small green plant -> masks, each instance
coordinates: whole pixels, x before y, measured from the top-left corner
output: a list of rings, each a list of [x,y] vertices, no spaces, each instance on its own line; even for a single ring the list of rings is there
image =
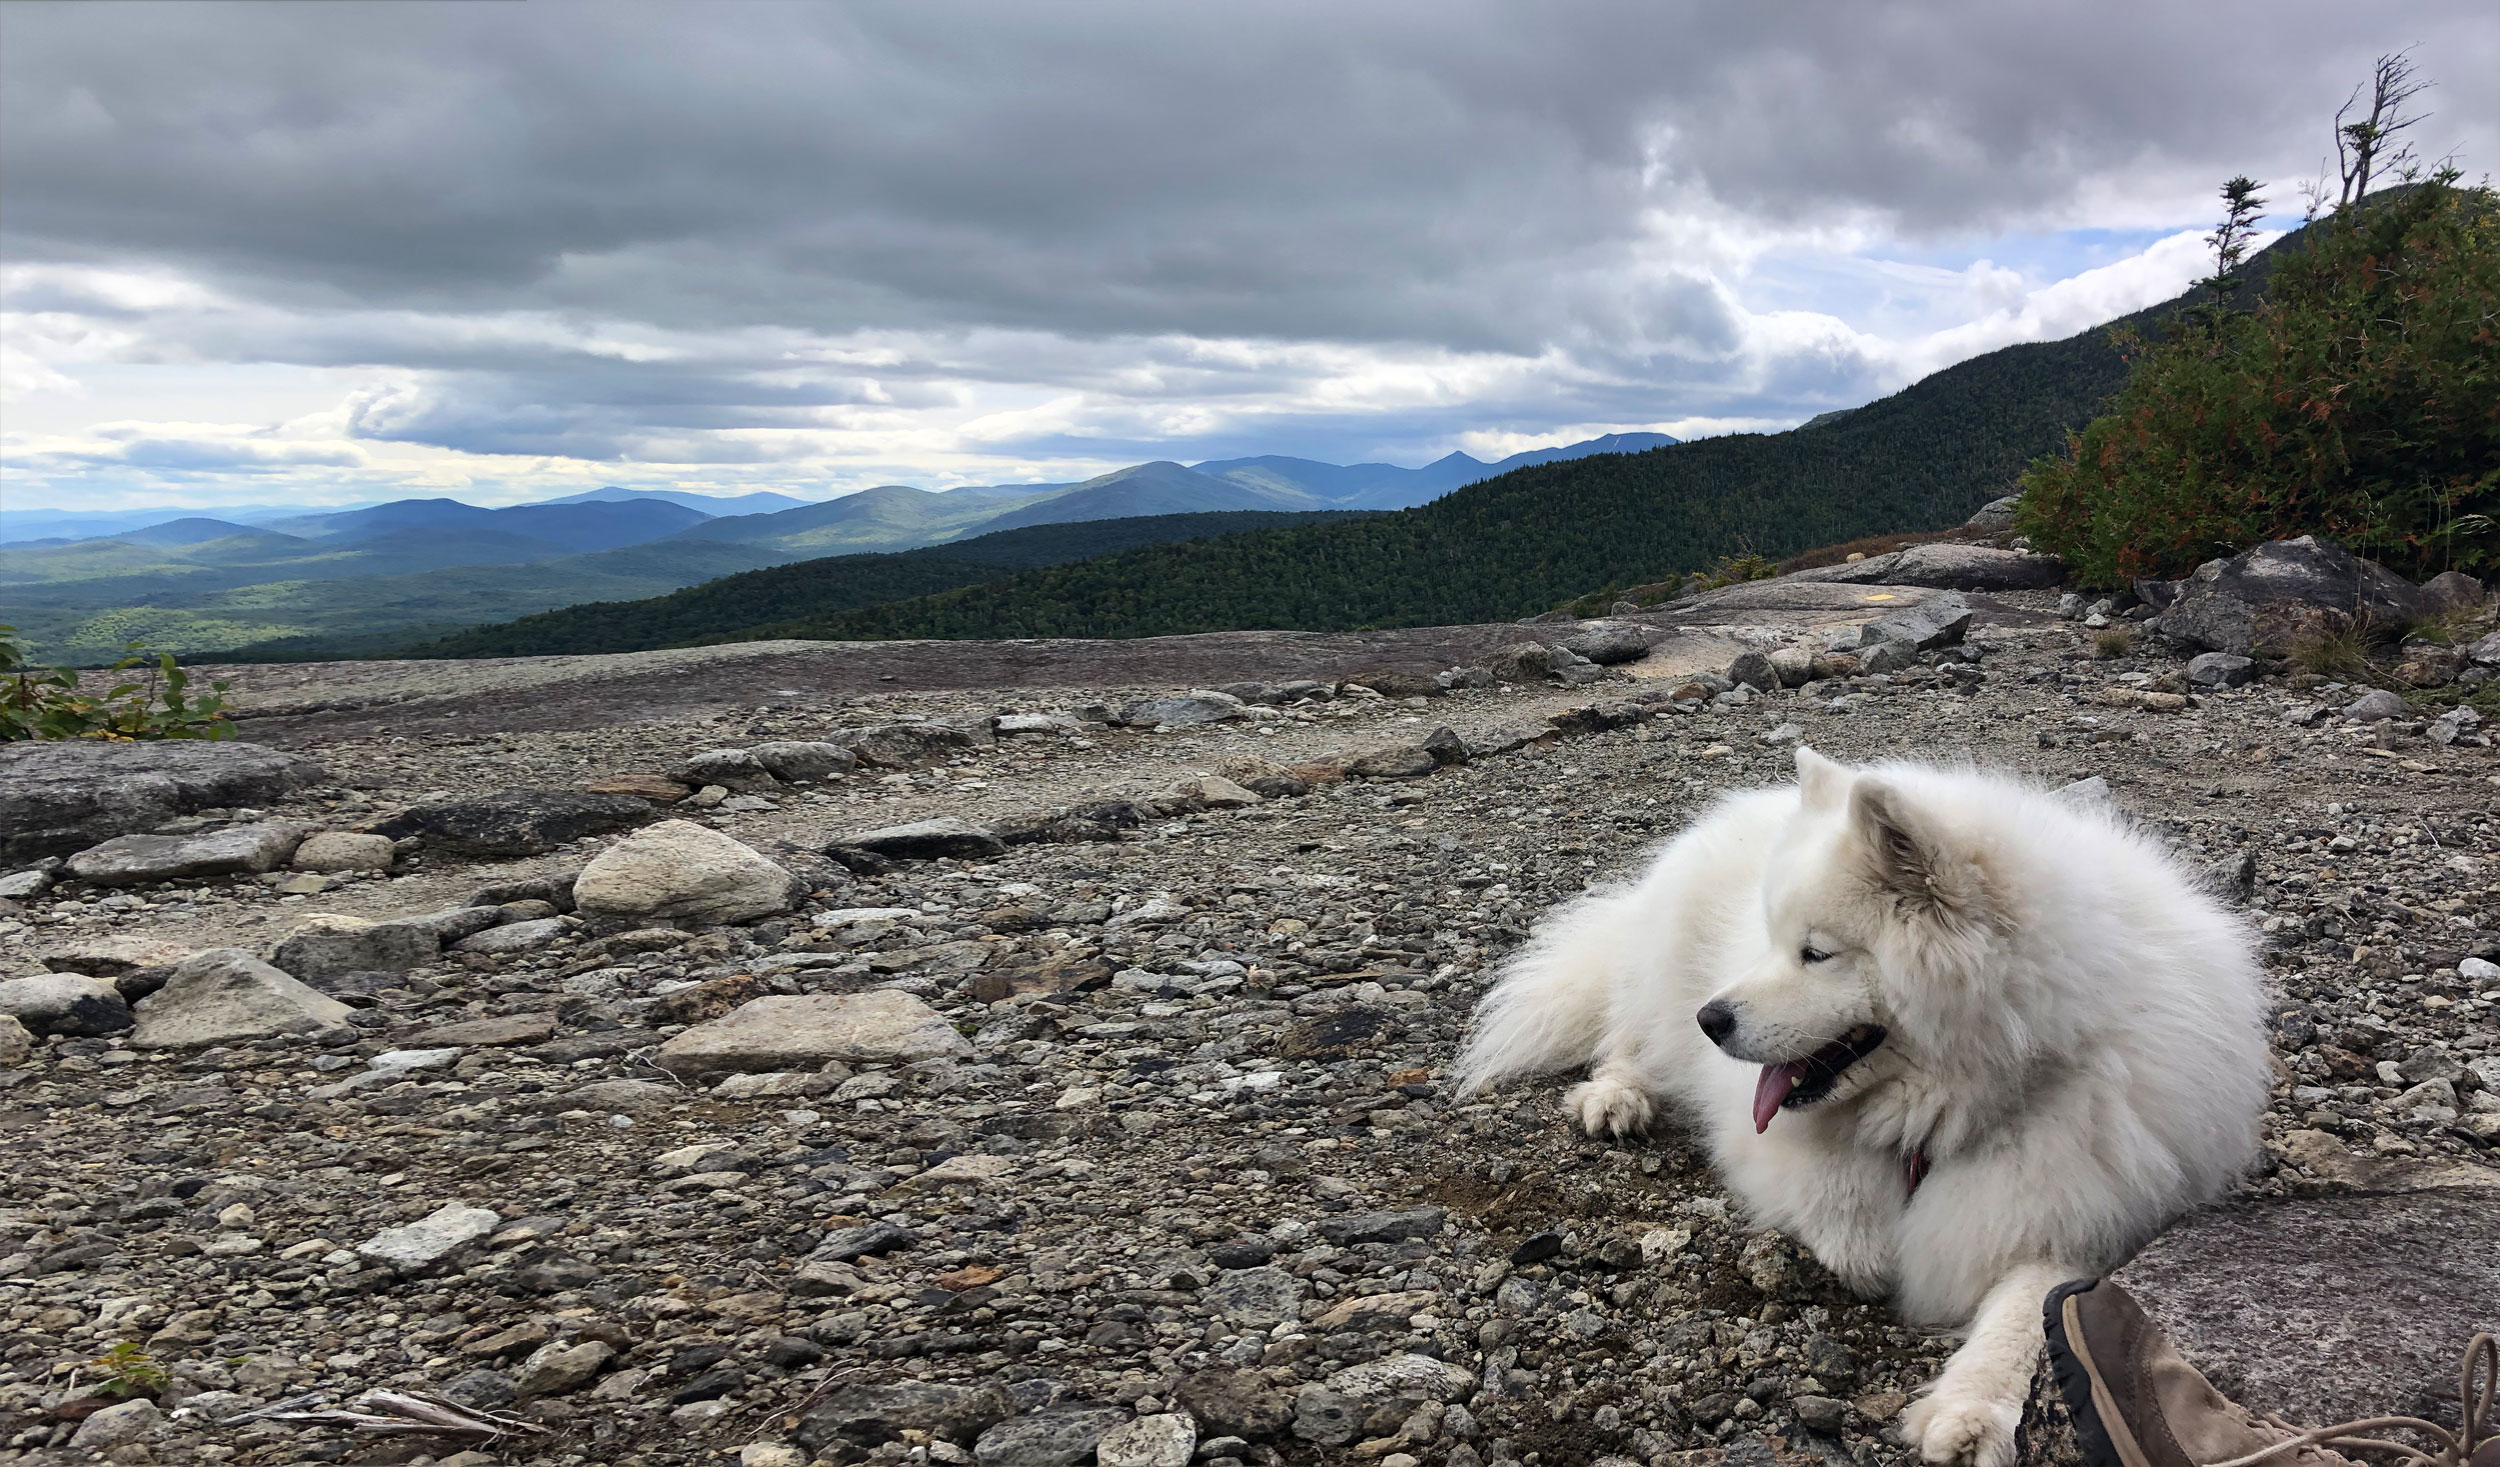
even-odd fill
[[[2335,617],[2313,623],[2289,638],[2284,647],[2286,661],[2293,669],[2334,681],[2371,686],[2389,686],[2388,677],[2374,664],[2370,656],[2379,631],[2364,619]]]
[[[1695,573],[1691,579],[1700,589],[1717,589],[1736,584],[1769,578],[1777,574],[1778,563],[1749,550],[1739,554],[1723,556],[1709,569]]]
[[[2134,637],[2132,629],[2122,626],[2112,626],[2095,631],[2092,640],[2093,655],[2100,660],[2113,660],[2126,656],[2133,648]]]
[[[74,669],[35,665],[13,627],[0,625],[0,742],[88,738],[108,740],[229,738],[234,730],[225,695],[230,684],[217,680],[206,693],[191,694],[191,679],[169,652],[152,652],[133,642],[111,671],[125,674],[144,669],[144,674],[97,693],[84,690]]]
[[[97,1394],[125,1400],[141,1396],[153,1398],[170,1384],[170,1378],[136,1342],[123,1340],[89,1363],[88,1370],[102,1373],[104,1379],[96,1389]]]

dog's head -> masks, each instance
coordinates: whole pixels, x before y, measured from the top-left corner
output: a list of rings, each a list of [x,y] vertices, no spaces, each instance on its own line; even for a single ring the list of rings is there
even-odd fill
[[[1905,785],[1876,773],[1856,772],[1800,747],[1797,756],[1801,806],[1768,866],[1762,896],[1765,952],[1747,973],[1712,996],[1695,1017],[1708,1038],[1728,1055],[1762,1066],[1753,1109],[1758,1131],[1780,1111],[1860,1096],[1906,1068],[1904,1021],[1927,1017],[1905,1013],[1904,973],[1963,972],[1996,925],[1982,863],[1954,822],[1927,808]]]

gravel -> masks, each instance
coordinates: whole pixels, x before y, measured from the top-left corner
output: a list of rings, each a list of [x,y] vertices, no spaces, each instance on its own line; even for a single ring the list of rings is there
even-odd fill
[[[2023,609],[1880,677],[1660,679],[1260,701],[1183,686],[874,695],[615,728],[417,742],[370,739],[307,750],[356,780],[185,820],[351,830],[401,811],[678,767],[703,750],[839,743],[841,730],[939,723],[974,735],[884,740],[920,763],[747,781],[763,809],[671,809],[796,877],[792,910],[720,928],[571,909],[570,875],[627,836],[537,820],[565,803],[503,801],[549,848],[499,861],[404,837],[392,873],[345,870],[308,895],[253,873],[110,889],[55,876],[0,918],[0,977],[33,977],[46,955],[111,937],[268,955],[315,913],[385,922],[476,912],[370,942],[379,966],[351,967],[352,926],[295,974],[346,1014],[190,1049],[135,1050],[127,1032],[39,1034],[0,1080],[11,1165],[0,1187],[0,1461],[82,1461],[105,1350],[129,1341],[166,1373],[150,1413],[119,1408],[120,1460],[251,1464],[382,1459],[336,1427],[228,1418],[302,1395],[424,1390],[523,1415],[549,1434],[497,1443],[490,1459],[602,1464],[972,1462],[1497,1464],[1800,1450],[1863,1464],[1908,1460],[1884,1430],[1951,1348],[1841,1290],[1793,1246],[1749,1232],[1681,1134],[1609,1146],[1566,1129],[1552,1084],[1461,1098],[1445,1073],[1487,971],[1551,904],[1624,865],[1723,790],[1783,778],[1795,737],[1843,760],[1962,749],[2060,786],[2090,780],[2205,869],[2240,869],[2273,981],[2281,1077],[2251,1198],[2329,1187],[2364,1165],[2494,1168],[2500,1081],[2500,757],[2474,727],[2436,743],[2416,714],[2352,725],[2335,716],[2363,692],[2302,677],[2195,686],[2154,637],[2107,661],[2029,592]],[[983,827],[1034,814],[1037,838],[827,857],[859,834],[947,819]],[[1112,728],[1100,714],[1162,700],[1240,716]]]

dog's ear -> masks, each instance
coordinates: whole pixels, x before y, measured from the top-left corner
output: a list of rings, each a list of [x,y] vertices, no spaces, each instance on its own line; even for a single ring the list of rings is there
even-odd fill
[[[1849,769],[1800,744],[1795,753],[1795,762],[1803,806],[1806,810],[1822,811],[1838,808],[1849,787],[1851,776]]]
[[[1859,844],[1860,855],[1874,884],[1911,907],[1957,913],[1975,893],[1967,892],[1962,866],[1930,824],[1920,818],[1911,803],[1897,787],[1877,778],[1860,778],[1849,793],[1850,824]]]

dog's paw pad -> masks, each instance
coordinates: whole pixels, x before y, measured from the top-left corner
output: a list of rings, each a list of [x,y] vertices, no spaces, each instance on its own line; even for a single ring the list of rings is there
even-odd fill
[[[2011,1467],[2015,1457],[2020,1406],[1940,1392],[1913,1403],[1903,1415],[1901,1433],[1906,1443],[1917,1447],[1925,1461],[1944,1467]]]
[[[1647,1093],[1638,1087],[1613,1078],[1595,1078],[1574,1087],[1565,1095],[1564,1104],[1588,1134],[1599,1137],[1634,1135],[1646,1129],[1653,1115],[1653,1105]]]

